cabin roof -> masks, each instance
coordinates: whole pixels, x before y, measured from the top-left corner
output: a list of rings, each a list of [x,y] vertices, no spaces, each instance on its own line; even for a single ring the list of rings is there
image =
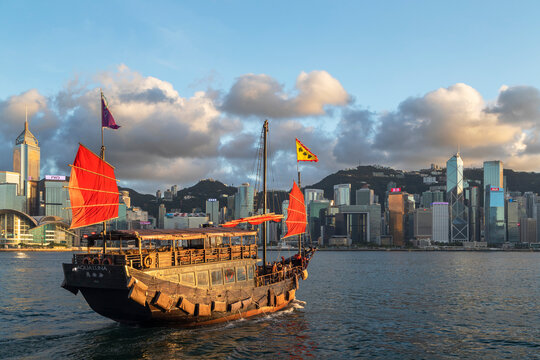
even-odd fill
[[[227,237],[244,236],[257,235],[257,230],[246,230],[239,228],[206,227],[204,228],[182,229],[148,229],[126,230],[120,230],[117,232],[137,236],[144,240],[149,240],[153,239],[160,240],[186,240],[199,239],[208,236],[223,236]]]

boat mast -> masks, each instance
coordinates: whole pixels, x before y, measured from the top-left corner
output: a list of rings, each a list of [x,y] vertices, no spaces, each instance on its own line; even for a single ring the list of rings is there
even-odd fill
[[[102,120],[101,125],[101,149],[100,156],[103,161],[105,160],[105,154],[104,137],[104,133],[103,120]],[[106,236],[107,228],[106,221],[103,221],[103,252],[105,255],[106,249]],[[103,119],[103,110],[102,105],[101,103],[103,98],[103,94],[101,90],[100,106],[102,113],[102,119]]]
[[[298,237],[298,252],[300,256],[301,254],[301,247],[302,249],[301,240],[301,234],[299,234]],[[299,170],[297,169],[298,171],[298,186],[301,190],[301,174]],[[298,161],[297,163],[297,167],[298,167]]]
[[[268,120],[265,120],[263,127],[263,132],[264,136],[263,137],[263,214],[266,214],[267,208],[267,181],[266,183],[267,177],[267,144],[268,124]],[[267,225],[266,221],[262,223],[263,237],[262,235],[263,243],[263,269],[267,268],[266,267],[266,253],[267,231]]]

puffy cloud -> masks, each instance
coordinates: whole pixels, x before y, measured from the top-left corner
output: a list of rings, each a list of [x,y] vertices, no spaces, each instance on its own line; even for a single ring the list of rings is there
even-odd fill
[[[459,83],[446,88],[441,88],[428,93],[421,97],[411,97],[402,102],[396,111],[379,114],[377,130],[373,137],[371,157],[376,161],[381,161],[385,163],[404,168],[417,168],[435,162],[442,164],[460,147],[466,163],[481,163],[485,156],[503,158],[508,157],[521,135],[521,129],[513,124],[508,124],[500,120],[498,115],[486,110],[486,103],[478,91],[465,84]]]
[[[274,118],[290,118],[325,114],[325,106],[342,106],[347,104],[350,97],[339,82],[325,71],[313,71],[309,73],[301,72],[296,81],[296,96],[285,91],[283,86],[270,76],[262,74],[247,74],[238,78],[224,98],[222,109],[232,114],[247,116],[251,115]]]

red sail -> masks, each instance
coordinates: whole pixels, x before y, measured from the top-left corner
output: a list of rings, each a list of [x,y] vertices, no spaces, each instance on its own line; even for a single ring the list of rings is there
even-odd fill
[[[287,211],[288,216],[287,217],[286,223],[288,231],[284,237],[287,237],[300,234],[305,233],[306,226],[307,222],[306,209],[304,201],[304,197],[301,191],[295,182],[293,182],[293,187],[290,193],[289,198],[289,205]]]
[[[113,167],[99,157],[87,148],[80,144],[76,157],[72,166],[69,185],[69,194],[71,203],[72,217],[71,229],[90,225],[98,223],[118,217],[119,194]]]

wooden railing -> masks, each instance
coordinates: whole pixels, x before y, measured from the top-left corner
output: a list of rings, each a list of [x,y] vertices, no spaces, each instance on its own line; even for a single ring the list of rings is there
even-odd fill
[[[302,271],[302,267],[300,266],[290,268],[282,269],[275,272],[271,272],[266,274],[257,275],[255,279],[257,288],[259,286],[266,285],[274,283],[281,281],[285,279],[292,278],[297,275],[299,275]]]
[[[120,254],[109,253],[104,255],[100,253],[76,254],[74,257],[74,263],[79,264],[104,264],[104,259],[109,259],[107,264],[112,265],[127,265],[136,268],[152,268],[182,265],[187,265],[254,258],[257,258],[257,245],[242,245],[217,247],[206,249],[185,249],[160,251],[160,249],[149,250],[144,248],[141,254],[136,250],[131,250],[126,253]]]

